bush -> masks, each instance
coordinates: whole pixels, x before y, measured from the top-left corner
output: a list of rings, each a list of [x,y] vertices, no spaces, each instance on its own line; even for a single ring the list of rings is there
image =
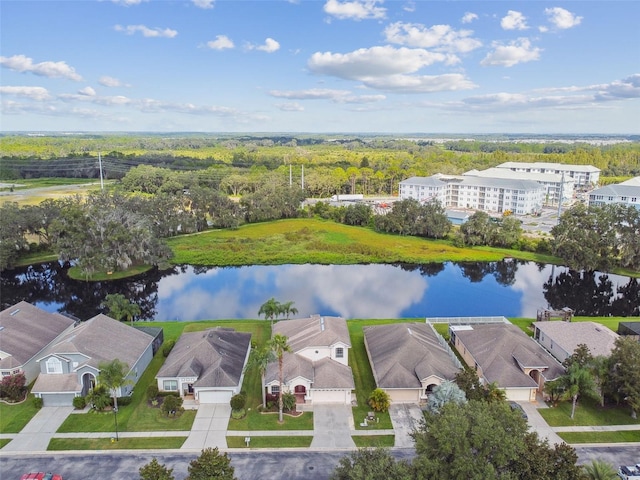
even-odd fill
[[[368,404],[374,411],[379,412],[387,412],[389,408],[390,404],[390,398],[388,394],[383,390],[378,388],[373,390],[368,400]]]
[[[169,354],[175,345],[175,340],[166,341],[162,348],[162,353],[165,358],[168,357]]]
[[[238,420],[244,418],[246,415],[246,411],[243,407],[242,409],[236,410],[232,410],[231,414],[231,418]]]
[[[246,404],[246,396],[240,393],[233,396],[232,397],[230,401],[230,405],[233,411],[234,410],[239,410],[244,409],[244,408]]]
[[[94,388],[90,390],[87,396],[87,403],[92,406],[95,410],[101,411],[112,404],[112,400],[110,396],[109,392],[104,385],[97,384]]]
[[[85,408],[86,406],[86,398],[81,396],[78,396],[74,397],[73,402],[72,402],[75,409],[81,410]]]
[[[294,394],[290,392],[285,392],[282,397],[283,403],[283,411],[289,412],[295,410],[296,403],[296,399]]]
[[[12,402],[17,402],[22,400],[25,398],[26,390],[26,377],[22,372],[17,374],[3,377],[0,383],[0,395]]]
[[[33,404],[36,409],[41,409],[43,406],[43,399],[39,397],[34,397],[33,400]]]
[[[153,383],[148,386],[147,391],[147,395],[148,399],[152,400],[158,397],[159,391],[157,384],[158,383]]]
[[[162,411],[167,415],[174,414],[183,411],[182,405],[184,400],[180,397],[175,395],[169,395],[165,397],[162,406]]]
[[[123,406],[130,405],[132,402],[132,396],[126,396],[124,397],[118,397],[118,406]]]

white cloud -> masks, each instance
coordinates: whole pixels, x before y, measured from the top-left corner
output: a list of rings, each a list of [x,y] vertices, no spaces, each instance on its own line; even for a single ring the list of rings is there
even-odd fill
[[[280,49],[280,44],[275,40],[271,38],[267,38],[264,44],[263,45],[255,46],[255,49],[261,51],[268,52],[266,53],[271,53],[275,52]]]
[[[125,84],[118,79],[113,77],[107,76],[103,76],[99,78],[98,83],[103,86],[108,87],[127,87],[130,85]]]
[[[64,78],[76,81],[81,81],[82,77],[76,73],[75,69],[66,64],[63,60],[58,62],[47,61],[34,64],[32,59],[23,55],[15,55],[11,57],[0,56],[0,65],[11,70],[23,73],[32,73],[36,75],[51,78]]]
[[[385,95],[353,95],[350,91],[344,90],[322,89],[306,89],[308,90],[286,91],[274,90],[267,93],[272,96],[278,98],[294,99],[299,100],[328,100],[336,103],[355,104],[374,103],[385,99]]]
[[[372,19],[384,19],[386,16],[386,9],[377,5],[383,2],[380,0],[356,0],[350,1],[328,0],[324,6],[324,11],[328,14],[340,19],[351,19],[355,20]]]
[[[289,103],[284,103],[276,104],[275,107],[283,111],[290,112],[300,112],[304,111],[304,107],[298,103],[296,102],[287,102]]]
[[[0,92],[4,95],[8,95],[26,98],[39,101],[48,100],[52,98],[46,88],[40,87],[18,86],[0,86]]]
[[[141,33],[144,37],[151,38],[175,38],[179,33],[175,30],[167,28],[163,29],[157,27],[155,28],[150,28],[146,26],[142,25],[131,25],[125,26],[119,25],[115,25],[114,29],[119,32],[123,32],[128,35],[132,35],[137,32]]]
[[[478,19],[478,15],[474,13],[470,12],[466,12],[460,21],[464,24],[470,23]]]
[[[208,48],[216,50],[233,49],[235,45],[232,40],[225,35],[217,35],[216,40],[210,41],[206,44]]]
[[[196,7],[204,9],[210,9],[214,8],[215,0],[192,0],[193,3]]]
[[[459,52],[465,53],[480,47],[482,44],[479,40],[472,38],[473,31],[469,30],[461,30],[457,31],[448,25],[435,25],[428,28],[423,25],[399,22],[396,22],[386,27],[384,33],[387,41],[393,43],[410,46],[410,47],[431,48],[442,51]]]
[[[501,27],[506,30],[525,30],[529,28],[526,22],[526,17],[522,13],[517,11],[509,10],[506,16],[502,18],[501,23]]]
[[[477,88],[477,85],[461,74],[445,74],[436,76],[426,75],[393,75],[385,77],[362,80],[368,87],[398,93],[414,94],[415,93],[431,93],[445,91],[467,90]]]
[[[81,95],[92,96],[96,96],[96,92],[92,87],[88,86],[79,90],[78,93]]]
[[[510,67],[520,63],[525,63],[530,61],[539,60],[541,49],[536,47],[532,47],[531,42],[525,38],[520,38],[507,45],[502,45],[498,43],[494,43],[494,49],[479,63],[484,66],[501,66]]]
[[[112,2],[118,4],[126,6],[138,5],[139,4],[147,1],[149,0],[112,0]]]
[[[568,29],[576,26],[580,24],[583,18],[584,17],[577,16],[567,10],[560,7],[555,7],[553,8],[546,8],[544,12],[548,17],[549,21],[557,28],[562,29]]]

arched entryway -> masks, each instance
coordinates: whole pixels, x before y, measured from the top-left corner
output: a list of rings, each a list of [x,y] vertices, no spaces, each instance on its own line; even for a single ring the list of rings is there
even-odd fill
[[[96,379],[94,375],[90,373],[87,372],[82,375],[82,393],[81,391],[82,396],[86,396],[89,391],[90,390],[94,388],[96,383]]]
[[[296,403],[300,404],[305,403],[306,391],[306,387],[303,385],[296,385],[294,388],[294,394],[296,399]]]
[[[427,396],[432,394],[434,389],[435,388],[439,385],[437,384],[429,384],[424,390],[424,396],[427,397]]]

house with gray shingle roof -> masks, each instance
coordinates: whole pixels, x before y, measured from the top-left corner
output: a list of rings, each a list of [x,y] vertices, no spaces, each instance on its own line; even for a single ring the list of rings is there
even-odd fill
[[[561,364],[534,340],[527,335],[517,326],[509,323],[490,324],[450,325],[451,341],[467,365],[476,371],[482,382],[486,384],[494,382],[504,390],[508,399],[518,401],[535,401],[537,393],[543,393],[545,381],[555,380],[565,372]]]
[[[37,361],[43,351],[65,332],[73,328],[74,320],[58,313],[49,313],[27,302],[22,301],[0,312],[0,373],[3,377],[19,373],[24,373],[28,384],[34,381],[40,372],[40,367]]]
[[[615,346],[615,342],[619,335],[603,325],[593,322],[542,321],[533,323],[534,331],[534,339],[559,361],[563,362],[567,357],[571,356],[580,344],[587,345],[592,356],[603,356],[608,357]]]
[[[45,406],[61,406],[72,405],[74,396],[84,396],[93,387],[100,372],[99,364],[117,359],[129,365],[129,370],[126,376],[128,382],[117,390],[117,396],[126,396],[130,394],[138,380],[153,358],[153,336],[107,316],[100,314],[86,321],[78,323],[45,349],[37,360],[40,368],[40,373],[32,389],[35,396],[42,398]]]
[[[351,369],[348,365],[348,352],[351,347],[348,329],[344,318],[315,315],[308,318],[287,320],[276,323],[273,328],[273,334],[280,334],[286,336],[292,351],[283,356],[283,390],[294,393],[298,403],[309,405],[316,403],[342,403],[350,406],[355,385]],[[268,394],[277,395],[279,387],[279,371],[277,362],[271,362],[268,367],[265,376],[265,386]]]
[[[233,395],[240,393],[244,376],[245,367],[249,356],[251,344],[251,334],[228,328],[217,327],[202,331],[182,333],[156,376],[159,391],[175,391],[183,397],[192,395],[196,403],[228,403]]]
[[[461,366],[458,360],[439,342],[438,337],[430,324],[422,323],[397,323],[393,324],[364,327],[364,343],[377,387],[387,392],[393,403],[417,403],[425,401],[433,388],[443,383],[454,379]]]

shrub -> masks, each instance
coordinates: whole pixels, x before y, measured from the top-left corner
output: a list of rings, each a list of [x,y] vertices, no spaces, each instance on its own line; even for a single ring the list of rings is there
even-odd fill
[[[246,415],[246,411],[243,407],[242,409],[234,410],[232,410],[231,415],[232,418],[238,420],[244,418]]]
[[[34,397],[33,400],[33,404],[36,409],[41,409],[43,406],[43,399],[39,397]]]
[[[109,392],[105,386],[98,384],[94,388],[90,390],[87,396],[87,403],[97,410],[100,411],[104,410],[106,407],[111,405],[112,400]]]
[[[118,406],[123,406],[130,405],[132,402],[132,396],[126,396],[124,397],[118,397]]]
[[[390,398],[388,394],[383,390],[378,388],[373,390],[368,400],[369,405],[374,411],[379,412],[387,412],[389,408],[390,404]]]
[[[246,402],[246,396],[240,393],[233,396],[232,397],[230,401],[230,405],[233,411],[234,410],[241,410],[245,408]]]
[[[282,397],[283,403],[283,411],[287,411],[287,412],[295,410],[296,403],[296,399],[294,394],[290,392],[285,392]]]
[[[22,400],[25,398],[26,390],[26,376],[22,373],[18,373],[16,374],[3,377],[0,383],[0,395],[12,402],[17,402]]]
[[[162,406],[162,411],[167,415],[178,412],[183,410],[182,405],[184,400],[180,397],[175,395],[169,395],[165,397]]]
[[[168,357],[169,354],[175,345],[175,340],[172,340],[165,342],[162,349],[162,353],[165,358]]]
[[[72,402],[75,409],[81,410],[85,408],[86,406],[86,398],[82,396],[78,396],[74,397],[73,402]]]
[[[147,391],[147,397],[151,400],[156,399],[154,398],[158,397],[159,391],[157,384],[158,383],[153,383],[148,386]]]

